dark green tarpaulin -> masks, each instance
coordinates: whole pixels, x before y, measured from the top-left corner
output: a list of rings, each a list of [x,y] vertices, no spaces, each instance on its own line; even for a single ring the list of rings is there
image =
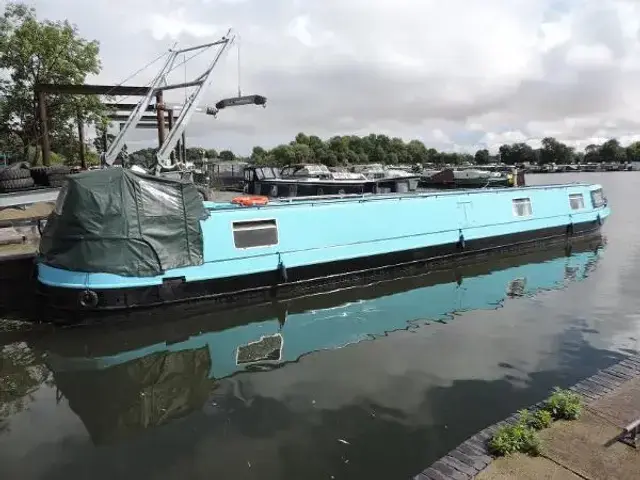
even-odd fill
[[[59,194],[56,206],[43,230],[40,245],[40,258],[45,264],[72,271],[112,273],[127,276],[155,276],[174,268],[203,264],[203,241],[200,220],[207,216],[200,194],[192,183],[141,174],[122,168],[109,168],[72,175]]]

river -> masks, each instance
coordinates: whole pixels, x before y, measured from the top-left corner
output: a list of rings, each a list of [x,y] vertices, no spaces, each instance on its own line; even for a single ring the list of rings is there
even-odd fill
[[[604,242],[577,244],[569,257],[561,248],[506,258],[458,270],[387,282],[366,288],[308,298],[286,304],[209,315],[204,305],[183,306],[146,314],[113,326],[0,333],[0,478],[26,480],[123,479],[331,479],[410,478],[478,430],[545,397],[554,385],[568,386],[640,349],[640,241],[638,172],[528,175],[528,184],[558,183],[578,180],[601,183],[613,211],[604,228]]]

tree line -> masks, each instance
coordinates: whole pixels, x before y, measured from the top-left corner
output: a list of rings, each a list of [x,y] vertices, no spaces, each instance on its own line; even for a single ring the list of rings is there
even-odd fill
[[[525,143],[503,144],[494,156],[486,149],[479,149],[474,155],[467,153],[443,152],[425,146],[419,139],[406,142],[399,138],[391,138],[385,135],[371,134],[363,137],[353,136],[336,136],[324,141],[317,136],[299,133],[292,142],[268,149],[258,146],[254,147],[250,156],[235,155],[230,149],[219,152],[213,149],[194,147],[187,149],[187,161],[198,162],[204,159],[220,161],[245,161],[256,164],[279,166],[294,163],[322,163],[329,166],[378,163],[387,165],[404,164],[447,164],[458,165],[468,163],[483,165],[499,162],[512,165],[526,163],[534,164],[613,163],[640,161],[640,141],[623,148],[618,140],[612,139],[600,145],[590,145],[583,151],[578,151],[552,137],[543,138],[541,147],[535,149]],[[135,163],[150,163],[157,149],[149,148],[132,153]]]

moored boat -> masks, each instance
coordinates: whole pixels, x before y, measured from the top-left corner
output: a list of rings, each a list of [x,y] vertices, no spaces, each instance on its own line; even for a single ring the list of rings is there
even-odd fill
[[[362,173],[367,178],[377,180],[401,179],[406,181],[409,183],[406,183],[408,191],[416,191],[421,175],[403,170],[404,169],[384,166],[380,164],[369,164],[353,168],[355,172]],[[397,188],[393,191],[402,191]]]
[[[203,202],[193,184],[140,174],[124,169],[109,169],[78,174],[68,180],[42,233],[37,275],[39,290],[51,306],[81,310],[104,310],[149,306],[200,298],[213,298],[222,303],[261,302],[340,285],[344,277],[424,262],[426,268],[443,262],[462,261],[494,251],[532,248],[597,232],[610,212],[600,184],[570,184],[501,189],[483,189],[404,195],[365,195],[293,198],[270,201],[265,197],[246,197],[233,203]]]
[[[359,194],[372,193],[404,193],[415,190],[417,186],[417,179],[412,176],[399,175],[387,176],[383,178],[369,178],[364,173],[341,171],[332,171],[326,166],[322,164],[297,164],[285,166],[280,170],[273,167],[263,166],[250,166],[245,169],[245,193],[268,196],[272,198]]]
[[[483,169],[475,168],[446,168],[442,170],[425,170],[420,178],[420,186],[426,188],[482,188],[505,187],[520,187],[525,185],[525,181],[524,170],[507,167],[488,167]]]

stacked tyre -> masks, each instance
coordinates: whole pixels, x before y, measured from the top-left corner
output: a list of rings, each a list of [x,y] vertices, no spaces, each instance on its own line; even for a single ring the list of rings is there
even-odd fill
[[[0,192],[4,193],[9,192],[17,191],[33,187],[35,182],[28,168],[22,165],[13,166],[13,164],[12,166],[6,167],[0,170]]]
[[[57,165],[55,166],[45,167],[43,166],[31,168],[31,177],[37,185],[51,187],[60,187],[63,185],[66,178],[71,172],[71,168],[66,166]]]

